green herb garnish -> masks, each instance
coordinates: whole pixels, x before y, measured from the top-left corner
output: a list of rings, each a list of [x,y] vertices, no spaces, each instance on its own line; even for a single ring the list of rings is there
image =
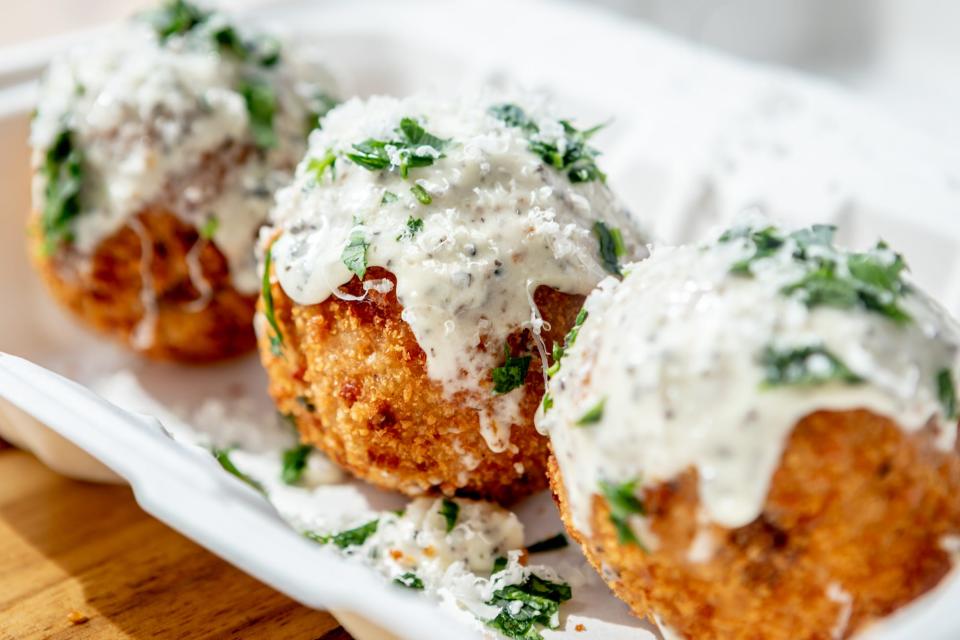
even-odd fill
[[[284,339],[275,315],[274,303],[270,279],[272,258],[272,245],[267,248],[265,253],[262,280],[261,296],[263,300],[264,310],[264,314],[268,323],[274,333],[270,338],[270,345],[271,353],[277,357],[281,357],[283,352]]]
[[[283,482],[289,485],[293,485],[299,482],[302,477],[307,464],[308,458],[313,449],[312,445],[306,444],[301,444],[284,451],[282,459],[282,467],[281,478]]]
[[[595,159],[600,152],[588,145],[588,140],[603,127],[603,124],[581,132],[568,121],[564,120],[559,121],[565,133],[562,140],[548,141],[541,138],[539,126],[517,105],[509,104],[493,105],[488,109],[489,113],[509,126],[519,128],[524,131],[528,139],[528,150],[541,157],[545,162],[559,171],[566,172],[571,182],[578,183],[596,180],[606,181],[606,176],[596,165]]]
[[[411,572],[407,572],[393,580],[394,583],[407,588],[418,590],[424,590],[424,584],[420,578],[415,574]]]
[[[424,223],[422,219],[418,218],[409,217],[406,223],[408,233],[410,237],[414,236],[423,229],[423,225]]]
[[[602,420],[604,413],[606,398],[602,398],[594,405],[589,409],[577,420],[576,425],[581,426],[586,426],[596,424]]]
[[[184,0],[170,0],[162,7],[148,14],[147,18],[152,25],[160,41],[164,42],[171,37],[177,35],[183,35],[191,31],[208,19],[210,14],[191,3]]]
[[[205,240],[212,240],[219,227],[219,219],[215,216],[210,216],[200,228],[198,232],[200,237]]]
[[[563,533],[559,533],[551,537],[543,540],[542,540],[527,547],[528,554],[538,553],[551,551],[567,547],[569,544],[566,537]]]
[[[829,352],[824,347],[811,345],[802,347],[781,349],[768,346],[761,356],[761,363],[765,370],[764,384],[768,386],[803,385],[815,385],[835,381],[847,383],[857,383],[863,380],[855,374],[838,358]]]
[[[324,535],[309,531],[304,533],[306,537],[321,544],[332,543],[340,549],[345,549],[352,546],[361,546],[369,537],[375,533],[378,527],[379,520],[375,519],[357,527],[332,535]]]
[[[508,558],[500,556],[495,559],[491,570],[491,574],[494,574],[504,570],[508,564]]]
[[[544,413],[545,413],[554,407],[554,401],[551,394],[547,390],[544,394],[542,401],[542,405]]]
[[[332,150],[328,150],[322,158],[311,158],[307,166],[307,170],[312,174],[317,183],[320,183],[325,173],[329,170],[332,180],[336,180],[336,155]]]
[[[518,640],[543,640],[536,628],[536,624],[555,629],[559,624],[558,615],[560,604],[572,598],[572,591],[568,584],[550,582],[532,574],[520,585],[511,585],[495,591],[488,605],[499,607],[500,611],[494,619],[488,621],[487,625],[495,629],[507,637]]]
[[[623,276],[618,259],[624,255],[625,251],[621,233],[618,228],[611,228],[601,221],[596,221],[593,226],[593,232],[598,241],[600,258],[603,267],[607,272],[617,276]]]
[[[418,184],[416,184],[411,187],[410,191],[414,196],[421,204],[428,205],[432,203],[432,196],[428,193],[424,187]]]
[[[443,499],[439,512],[444,518],[446,522],[446,532],[450,533],[455,526],[459,515],[460,507],[458,503],[448,499]]]
[[[406,117],[401,120],[400,125],[395,131],[397,138],[393,140],[383,140],[369,139],[353,145],[353,152],[345,154],[350,160],[367,169],[373,171],[398,168],[401,176],[406,179],[411,168],[430,166],[439,158],[444,157],[442,151],[449,142],[429,133],[413,118]],[[391,150],[396,155],[391,158]]]
[[[241,81],[238,86],[238,91],[244,99],[248,112],[250,128],[256,146],[262,149],[269,149],[275,147],[278,141],[274,128],[274,117],[276,109],[276,96],[273,89],[269,83],[256,79],[247,79]]]
[[[236,31],[232,26],[227,25],[219,28],[211,34],[221,53],[231,55],[240,60],[246,60],[249,53],[247,46],[242,40]]]
[[[504,348],[505,354],[505,360],[503,365],[494,369],[492,373],[494,384],[494,392],[497,394],[505,394],[523,385],[527,374],[532,357],[528,356],[513,357],[507,344]]]
[[[578,314],[573,325],[564,338],[562,345],[555,342],[552,348],[552,363],[547,372],[550,378],[554,377],[560,370],[560,364],[562,359],[565,355],[567,350],[573,346],[578,336],[580,328],[583,324],[589,314],[585,309],[581,309]],[[552,399],[550,405],[552,407]]]
[[[952,374],[949,369],[942,369],[937,374],[936,378],[938,398],[942,406],[945,419],[952,420],[957,417],[957,409],[956,388],[954,384]]]
[[[388,190],[385,190],[382,197],[380,205],[384,205],[396,202],[400,197],[395,193]],[[408,225],[409,227],[409,220]]]
[[[53,143],[47,150],[42,171],[46,181],[44,196],[44,205],[41,220],[45,253],[51,254],[61,242],[70,243],[73,239],[71,221],[81,213],[80,195],[83,178],[83,154],[75,145],[73,133],[67,128],[58,134]]]
[[[606,499],[610,510],[610,521],[615,525],[620,544],[635,544],[643,548],[643,546],[629,525],[629,516],[634,515],[646,515],[645,505],[636,495],[636,481],[631,481],[620,484],[611,483],[601,480],[600,485],[601,492]]]
[[[231,450],[230,448],[218,449],[214,448],[211,452],[214,457],[223,469],[265,496],[266,492],[262,484],[238,469],[233,462],[229,455]]]
[[[362,228],[355,228],[351,233],[347,244],[344,248],[341,257],[343,264],[353,273],[362,280],[367,270],[367,258],[366,253],[369,243],[367,242],[365,233]]]
[[[781,251],[790,250],[792,259],[804,267],[804,274],[798,281],[783,287],[782,294],[796,296],[809,307],[828,306],[843,309],[859,307],[884,316],[899,324],[907,323],[911,317],[899,304],[900,297],[909,289],[901,277],[906,266],[901,256],[893,252],[881,241],[870,251],[860,253],[839,251],[832,245],[835,228],[828,225],[815,225],[783,236],[774,226],[756,230],[746,227],[734,228],[720,236],[719,242],[739,240],[748,243],[751,255],[731,265],[731,272],[739,275],[750,276],[754,264]]]
[[[311,130],[322,128],[322,119],[334,108],[339,104],[339,101],[325,93],[321,92],[316,94],[314,101],[314,107],[308,117],[307,126],[308,134]]]

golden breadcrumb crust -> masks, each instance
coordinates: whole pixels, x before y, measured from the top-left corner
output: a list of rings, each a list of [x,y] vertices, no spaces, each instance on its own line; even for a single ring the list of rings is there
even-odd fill
[[[512,353],[533,353],[523,390],[520,424],[513,424],[509,450],[494,454],[481,436],[478,412],[465,406],[465,396],[445,397],[441,384],[427,377],[425,355],[402,316],[394,288],[385,295],[371,289],[363,301],[345,301],[333,296],[319,304],[301,306],[290,300],[275,281],[271,288],[277,320],[285,340],[281,358],[271,353],[268,327],[260,332],[260,353],[269,377],[269,391],[281,412],[294,417],[303,441],[317,446],[353,474],[376,485],[414,495],[437,492],[509,502],[546,487],[547,443],[533,426],[533,416],[544,392],[541,365],[530,331],[518,331],[508,339]],[[571,327],[584,298],[540,286],[533,297],[550,328],[542,333],[548,350]],[[386,278],[395,283],[394,275],[382,268],[370,268],[364,278],[371,280]],[[363,292],[361,282],[356,278],[341,289],[356,296]],[[477,348],[502,350],[502,345],[481,345]]]
[[[605,499],[594,495],[591,536],[572,527],[570,508],[555,458],[550,460],[550,479],[566,526],[614,591],[639,616],[657,617],[681,637],[700,640],[828,640],[847,637],[934,587],[951,568],[951,559],[941,546],[942,536],[960,534],[960,450],[948,453],[935,449],[931,427],[917,434],[905,434],[895,423],[864,410],[814,413],[797,423],[775,474],[762,515],[749,525],[731,530],[710,524],[715,547],[711,559],[697,563],[687,557],[697,531],[698,491],[695,470],[645,492],[644,500],[659,546],[650,554],[633,545],[620,545]]]
[[[220,360],[250,351],[256,346],[252,323],[256,297],[239,293],[233,286],[226,259],[212,241],[200,240],[195,228],[164,209],[147,209],[136,216],[153,245],[149,271],[152,276],[157,310],[152,343],[137,351],[151,358],[199,363]],[[31,251],[35,266],[55,298],[87,324],[132,347],[132,335],[145,315],[142,299],[141,238],[130,225],[125,226],[101,242],[91,257],[78,256],[70,246],[62,245],[50,256],[44,250],[38,212],[33,212],[30,223]],[[210,300],[205,305],[192,305],[201,295],[191,279],[186,256],[198,241],[203,244],[198,253],[198,263],[211,290]]]

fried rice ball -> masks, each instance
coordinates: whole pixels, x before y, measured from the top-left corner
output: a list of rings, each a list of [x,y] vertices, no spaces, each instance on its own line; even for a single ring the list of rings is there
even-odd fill
[[[826,640],[852,637],[936,587],[954,567],[960,531],[960,435],[957,423],[958,326],[938,304],[905,279],[906,262],[883,243],[859,253],[834,246],[832,227],[820,226],[788,232],[763,219],[746,221],[705,245],[657,249],[621,282],[605,281],[585,301],[586,318],[547,388],[553,403],[537,414],[537,424],[551,439],[550,479],[565,525],[612,589],[637,615],[651,617],[667,637],[703,640]]]
[[[377,485],[412,495],[439,493],[509,502],[546,487],[547,447],[531,421],[543,394],[545,374],[578,314],[586,293],[609,273],[619,273],[619,259],[641,259],[646,253],[646,236],[609,188],[594,159],[600,153],[587,143],[593,132],[556,118],[547,102],[522,96],[517,103],[503,101],[503,96],[451,97],[421,95],[400,99],[383,96],[350,100],[331,111],[316,134],[292,184],[278,194],[269,229],[262,231],[264,290],[257,325],[261,355],[269,375],[269,389],[281,412],[293,415],[303,441],[315,445],[355,475]]]
[[[606,499],[594,496],[588,535],[574,527],[569,500],[555,458],[550,463],[551,483],[565,524],[593,565],[638,617],[653,616],[679,637],[701,640],[822,640],[848,638],[934,588],[954,565],[942,542],[945,536],[960,534],[960,454],[936,450],[930,431],[907,434],[889,419],[861,410],[841,412],[816,412],[802,419],[793,430],[759,518],[744,527],[728,528],[712,525],[705,534],[696,520],[700,505],[696,470],[642,492],[651,530],[661,544],[654,552],[620,542]],[[709,560],[692,562],[689,551],[698,537],[709,536],[714,549]]]
[[[276,282],[270,286],[275,316],[285,339],[282,355],[274,354],[266,331],[260,335],[260,354],[269,375],[269,391],[280,411],[293,417],[304,442],[313,444],[355,475],[375,485],[413,495],[431,492],[509,502],[546,487],[547,441],[535,431],[532,419],[543,393],[543,375],[539,358],[532,359],[524,384],[519,423],[512,424],[510,439],[517,449],[496,453],[489,448],[480,433],[478,413],[457,398],[447,398],[440,383],[427,376],[425,354],[401,314],[395,287],[385,294],[372,289],[362,302],[332,298],[311,306],[296,305]],[[550,328],[541,334],[548,351],[571,328],[584,298],[540,286],[533,298]],[[514,333],[508,340],[513,351],[535,350],[529,329]],[[374,267],[367,272],[365,280],[394,279],[393,273]],[[353,296],[364,293],[360,281],[356,278],[342,289]]]
[[[222,14],[183,0],[166,0],[155,10],[117,26],[105,37],[81,45],[52,61],[42,81],[37,111],[31,127],[34,208],[28,221],[33,262],[53,295],[79,319],[149,358],[199,363],[232,357],[252,350],[256,343],[252,325],[258,282],[254,249],[260,226],[265,222],[274,191],[288,181],[321,114],[330,108],[332,80],[321,65],[294,43],[256,32]]]
[[[196,229],[168,211],[147,209],[136,217],[139,232],[128,224],[100,243],[92,257],[82,262],[75,259],[67,251],[48,254],[36,225],[36,213],[31,227],[31,251],[34,264],[54,297],[89,325],[127,344],[134,344],[141,354],[155,359],[202,363],[242,354],[254,349],[255,339],[251,324],[257,296],[238,292],[233,285],[226,259],[213,242],[200,239]],[[145,246],[153,259],[144,259]],[[191,274],[191,261],[200,272]]]

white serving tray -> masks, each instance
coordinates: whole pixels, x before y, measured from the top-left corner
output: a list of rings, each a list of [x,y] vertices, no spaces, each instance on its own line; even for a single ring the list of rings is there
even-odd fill
[[[425,89],[453,91],[466,83],[518,83],[551,93],[584,123],[614,119],[597,140],[611,184],[662,241],[694,240],[746,208],[758,206],[789,223],[832,222],[840,225],[840,239],[860,247],[883,236],[904,252],[917,280],[956,313],[960,302],[960,153],[895,125],[882,114],[833,89],[781,71],[751,66],[685,45],[629,21],[577,5],[540,1],[363,0],[351,2],[292,2],[257,11],[258,19],[304,32],[331,55],[349,92],[402,94]],[[403,594],[359,566],[340,561],[293,533],[260,497],[218,469],[212,458],[168,439],[155,419],[123,410],[49,369],[94,386],[117,370],[127,368],[162,401],[182,406],[208,395],[243,393],[267,404],[263,376],[254,359],[199,369],[144,363],[79,328],[49,300],[27,263],[22,225],[29,206],[26,136],[36,74],[61,42],[4,53],[0,67],[0,178],[7,208],[0,220],[0,351],[0,365],[0,433],[35,451],[47,464],[72,476],[130,483],[142,508],[252,575],[308,606],[334,609],[357,637],[382,638],[384,633],[360,628],[370,621],[403,638],[469,638],[478,634],[425,600]],[[943,586],[867,637],[944,639],[960,637],[960,581],[955,574]],[[653,638],[630,621],[623,605],[594,585],[586,604],[563,608],[568,620],[598,620],[582,638]],[[556,516],[534,501],[519,508],[531,539],[557,525]],[[568,636],[545,632],[546,639]]]

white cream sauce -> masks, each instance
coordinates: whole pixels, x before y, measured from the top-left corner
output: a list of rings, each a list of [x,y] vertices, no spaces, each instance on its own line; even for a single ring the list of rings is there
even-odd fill
[[[729,242],[700,247],[658,248],[650,259],[632,266],[622,284],[608,278],[585,302],[589,316],[549,387],[556,406],[538,414],[538,428],[549,434],[572,506],[575,526],[588,532],[591,497],[599,492],[599,481],[624,482],[639,479],[638,487],[657,485],[692,467],[699,473],[699,495],[708,520],[726,527],[743,526],[759,516],[786,441],[796,421],[817,410],[865,408],[894,420],[905,431],[921,430],[931,418],[944,425],[935,379],[944,367],[958,379],[957,355],[960,336],[956,323],[931,299],[913,287],[900,301],[913,320],[901,327],[879,314],[859,309],[811,308],[779,292],[784,285],[796,281],[799,267],[786,250],[756,266],[753,278],[730,274],[731,264],[753,253],[743,243]],[[834,382],[811,386],[762,386],[766,374],[758,357],[768,345],[794,347],[820,343],[864,381],[858,384]],[[601,421],[581,427],[575,423],[601,399],[606,399]],[[953,446],[956,429],[941,428],[937,445],[947,451]]]
[[[621,230],[629,260],[646,257],[646,236],[601,180],[576,184],[528,150],[528,140],[520,129],[508,126],[486,112],[490,106],[509,101],[501,97],[483,96],[447,102],[423,96],[400,100],[382,97],[347,102],[328,114],[322,131],[312,134],[308,156],[298,168],[294,184],[280,193],[272,221],[282,233],[272,249],[279,281],[285,292],[301,305],[321,302],[354,277],[340,257],[352,233],[361,233],[367,242],[367,265],[384,267],[396,276],[397,299],[404,306],[403,315],[426,354],[428,374],[450,394],[466,391],[466,401],[481,411],[482,432],[490,448],[498,452],[509,447],[509,428],[516,419],[520,390],[499,397],[492,412],[484,410],[494,391],[486,384],[492,369],[503,363],[506,336],[525,326],[532,326],[530,296],[541,284],[574,294],[586,294],[605,276],[592,227],[596,220]],[[369,171],[342,156],[366,139],[393,140],[402,117],[418,118],[428,133],[451,141],[431,166],[411,169],[405,181],[397,171]],[[560,126],[543,103],[530,99],[520,104],[538,123],[543,136],[556,136]],[[334,169],[318,181],[309,167],[311,158],[322,158],[331,150],[340,155]],[[417,184],[433,198],[430,204],[421,204],[410,191]],[[411,236],[406,223],[412,218],[423,220],[422,229]],[[386,191],[398,196],[396,201],[382,205]]]
[[[121,228],[134,214],[154,204],[162,205],[199,229],[212,215],[220,221],[213,240],[227,258],[238,290],[254,293],[258,285],[253,250],[257,230],[266,219],[274,191],[287,182],[306,148],[307,121],[319,93],[335,93],[332,78],[307,50],[286,44],[276,65],[267,67],[218,52],[212,33],[227,24],[225,16],[216,14],[183,36],[173,36],[161,44],[151,25],[138,18],[53,60],[46,74],[31,134],[34,167],[33,196],[36,208],[43,209],[45,180],[40,170],[47,149],[62,129],[69,128],[83,154],[82,212],[74,221],[75,246],[81,254],[91,255],[102,239]],[[247,106],[237,86],[246,77],[269,83],[277,99],[273,125],[278,144],[265,153],[253,152],[241,158],[240,151],[253,143]],[[228,167],[223,181],[204,159],[219,156]],[[240,24],[232,25],[245,40],[254,37]]]

